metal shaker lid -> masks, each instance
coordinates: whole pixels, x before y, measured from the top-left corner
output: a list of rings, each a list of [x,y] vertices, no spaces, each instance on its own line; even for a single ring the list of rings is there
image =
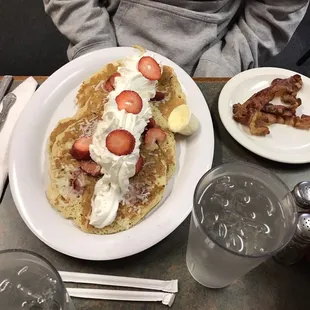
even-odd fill
[[[298,220],[297,225],[296,236],[302,238],[306,243],[310,242],[310,214],[308,213],[302,213],[304,214],[300,214]]]
[[[310,181],[304,181],[299,183],[298,183],[294,188],[292,192],[297,204],[302,208],[306,209],[310,209]]]

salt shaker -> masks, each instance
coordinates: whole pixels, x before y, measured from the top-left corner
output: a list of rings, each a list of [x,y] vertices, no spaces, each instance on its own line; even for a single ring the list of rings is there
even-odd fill
[[[297,184],[292,191],[292,194],[295,200],[297,206],[300,212],[305,212],[305,210],[310,210],[310,181],[304,181]]]
[[[289,244],[281,251],[274,256],[274,259],[281,264],[289,266],[297,262],[302,259],[305,254],[306,250],[310,247],[310,213],[301,213],[298,218],[297,227],[295,234]]]

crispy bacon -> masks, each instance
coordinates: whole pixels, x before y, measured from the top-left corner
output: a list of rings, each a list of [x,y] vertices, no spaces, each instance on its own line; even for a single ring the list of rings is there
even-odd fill
[[[299,129],[310,129],[310,116],[308,115],[304,115],[304,114],[300,117],[296,117],[295,120],[295,127]]]
[[[278,115],[267,113],[259,112],[255,112],[251,120],[249,127],[251,135],[263,136],[267,135],[269,132],[268,126],[274,124],[283,124],[300,129],[306,130],[310,129],[310,116],[308,115],[297,116],[285,117]]]
[[[270,86],[256,93],[252,96],[243,104],[238,103],[233,105],[233,118],[238,122],[244,125],[249,126],[253,115],[256,111],[260,111],[277,96],[280,96],[286,103],[290,102],[294,102],[294,108],[298,101],[298,107],[301,103],[300,99],[296,99],[297,92],[301,89],[302,85],[302,81],[300,75],[295,75],[287,79],[277,79],[273,80]],[[292,99],[295,98],[295,100]]]
[[[296,114],[296,108],[293,108],[282,105],[274,105],[270,103],[268,103],[263,107],[261,111],[264,112],[273,114],[285,117],[289,117],[297,115]]]
[[[242,104],[238,103],[233,105],[233,119],[243,125],[248,126],[252,135],[264,136],[270,133],[268,126],[275,123],[282,124],[286,124],[301,129],[310,128],[310,116],[296,117],[296,110],[302,103],[300,98],[296,98],[298,92],[302,87],[302,81],[300,75],[295,75],[286,79],[277,79],[273,80],[270,86],[256,93],[245,102]],[[274,105],[270,103],[276,96],[280,97],[282,102],[286,105]]]

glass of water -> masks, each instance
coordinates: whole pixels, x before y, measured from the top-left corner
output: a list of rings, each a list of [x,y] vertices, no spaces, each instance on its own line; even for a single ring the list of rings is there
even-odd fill
[[[287,245],[294,234],[296,227],[297,209],[289,189],[279,178],[268,171],[257,166],[244,163],[233,163],[219,166],[206,173],[200,180],[195,190],[193,207],[186,258],[187,266],[194,279],[203,285],[212,288],[221,288],[227,286],[270,257]]]
[[[34,253],[22,250],[9,250],[5,251],[0,251],[0,309],[11,310],[27,309],[36,310],[73,310],[75,309],[58,272],[46,259]]]

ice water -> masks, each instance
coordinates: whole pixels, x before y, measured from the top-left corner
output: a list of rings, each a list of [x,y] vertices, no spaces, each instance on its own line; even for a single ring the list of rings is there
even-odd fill
[[[65,289],[60,277],[48,266],[46,262],[37,257],[33,257],[29,254],[24,252],[11,252],[7,253],[0,253],[0,309],[11,310],[31,309],[32,310],[74,310],[73,304]]]
[[[269,254],[280,248],[283,242],[286,226],[283,210],[283,204],[287,203],[285,197],[280,201],[271,188],[253,177],[230,175],[215,179],[204,189],[197,202],[192,216],[186,261],[188,268],[194,278],[203,285],[213,288],[225,287],[268,258]]]
[[[52,278],[47,274],[41,275],[39,276],[32,273],[28,266],[25,266],[13,273],[12,270],[5,272],[1,272],[0,289],[0,309],[16,310],[20,309],[43,310],[60,310],[61,308],[57,301],[57,291],[56,280]]]

